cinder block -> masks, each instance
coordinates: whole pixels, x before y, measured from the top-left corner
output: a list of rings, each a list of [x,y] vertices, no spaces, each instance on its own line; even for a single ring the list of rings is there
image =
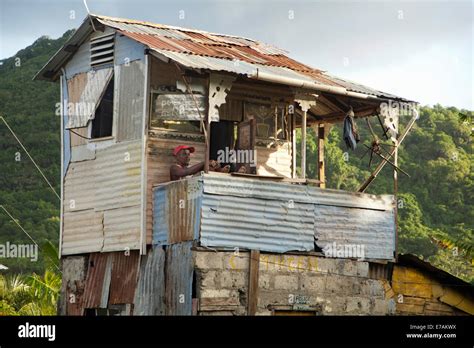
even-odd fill
[[[261,274],[260,272],[259,279],[259,288],[264,289],[271,289],[271,281],[272,277],[268,274]]]
[[[201,292],[201,297],[204,298],[213,298],[222,297],[222,298],[226,297],[230,297],[232,293],[231,290],[225,289],[203,289]]]
[[[369,314],[370,312],[370,300],[369,298],[361,297],[348,297],[346,301],[346,313],[349,314]]]
[[[361,295],[384,298],[385,296],[385,290],[381,280],[366,279],[360,283],[361,285]]]
[[[218,274],[219,284],[220,282],[220,287],[225,288],[235,288],[246,287],[248,283],[248,274],[242,271],[228,270],[224,270]]]
[[[199,251],[195,251],[195,267],[199,269],[214,269],[221,270],[223,267],[223,261],[224,253],[220,252],[213,252]]]
[[[229,252],[227,253],[226,253],[223,259],[223,264],[224,270],[248,270],[249,266],[249,260],[250,254],[247,252],[239,252],[237,255],[233,252]]]
[[[216,282],[216,276],[218,271],[209,271],[205,270],[207,271],[201,271],[200,274],[201,283],[200,285],[205,288],[215,288],[217,287]]]
[[[275,275],[274,278],[275,289],[290,290],[297,290],[298,288],[298,276],[296,275]]]
[[[323,275],[302,275],[300,278],[301,287],[300,287],[302,291],[306,291],[311,293],[315,295],[324,293],[325,289],[326,277]]]

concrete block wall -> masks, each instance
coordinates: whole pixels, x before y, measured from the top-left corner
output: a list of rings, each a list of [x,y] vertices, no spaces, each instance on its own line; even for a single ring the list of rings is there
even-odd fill
[[[261,253],[259,265],[259,292],[257,308],[257,315],[271,315],[280,311],[310,311],[317,314],[328,315],[389,315],[395,313],[395,301],[391,287],[385,280],[368,279],[369,269],[368,262],[326,258],[311,255],[273,254]],[[199,300],[198,314],[203,315],[245,315],[247,310],[249,267],[249,252],[221,252],[196,250],[194,254],[196,275],[196,295]]]

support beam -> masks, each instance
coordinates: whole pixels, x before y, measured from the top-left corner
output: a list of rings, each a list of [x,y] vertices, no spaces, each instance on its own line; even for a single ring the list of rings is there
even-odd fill
[[[325,182],[326,184],[325,173],[325,160],[324,156],[325,136],[326,136],[325,131],[325,125],[323,124],[319,124],[318,127],[318,167],[317,165],[318,171],[318,179],[320,182],[319,186],[322,188],[326,187]]]
[[[247,315],[255,315],[257,311],[257,307],[259,294],[259,290],[258,286],[259,280],[259,268],[260,250],[251,250],[250,255],[249,275],[248,292],[248,302]]]
[[[301,130],[301,177],[306,179],[306,144],[307,112],[311,107],[316,105],[316,99],[318,96],[314,94],[306,95],[295,95],[295,101],[299,104],[303,112]]]
[[[302,120],[301,133],[301,176],[302,178],[306,178],[306,131],[307,115],[307,111],[305,110],[303,114]]]
[[[396,169],[394,168],[393,176],[394,180],[394,189],[395,205],[394,209],[395,223],[395,262],[398,262],[398,173]],[[395,146],[394,159],[394,164],[397,168],[398,164],[398,145],[396,142]]]
[[[291,115],[292,122],[291,125],[291,129],[292,149],[292,178],[296,178],[296,155],[297,151],[296,144],[296,112],[294,112],[294,106],[290,104],[290,107],[293,107],[293,112]]]
[[[400,136],[395,147],[391,150],[387,159],[390,159],[394,155],[398,148],[398,147],[402,142],[413,126],[415,122],[419,117],[418,111],[413,107],[413,116],[412,118],[406,127],[404,131]],[[377,167],[365,182],[361,186],[357,192],[364,192],[367,188],[377,176],[383,168],[388,161],[382,160]]]

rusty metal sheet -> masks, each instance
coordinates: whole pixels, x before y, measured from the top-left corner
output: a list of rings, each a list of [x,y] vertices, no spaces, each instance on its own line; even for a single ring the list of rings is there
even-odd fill
[[[201,186],[199,182],[199,178],[191,178],[191,179],[172,182],[155,188],[154,193],[153,240],[153,245],[167,245],[181,242],[194,240],[198,238],[200,221],[201,199]]]
[[[137,285],[137,275],[139,264],[139,251],[126,251],[124,252],[115,252],[110,255],[113,259],[110,286],[109,305],[118,304],[132,304],[134,300],[135,289]]]
[[[106,308],[102,302],[104,297],[108,297],[108,293],[110,282],[110,278],[107,277],[108,269],[108,262],[109,254],[95,253],[90,255],[89,260],[86,280],[84,292],[84,308]],[[109,282],[107,282],[108,278]]]
[[[165,251],[161,246],[157,246],[148,251],[146,255],[142,256],[140,268],[139,278],[135,294],[134,307],[134,315],[165,315]]]
[[[191,247],[193,242],[183,242],[168,246],[166,249],[165,289],[166,309],[166,315],[192,315],[192,286],[194,263]]]

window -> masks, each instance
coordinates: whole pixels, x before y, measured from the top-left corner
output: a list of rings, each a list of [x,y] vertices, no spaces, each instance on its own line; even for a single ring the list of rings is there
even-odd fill
[[[113,76],[108,84],[103,96],[95,112],[95,116],[92,122],[92,127],[91,138],[100,138],[105,137],[112,136],[113,116],[113,108],[114,86],[114,78]]]
[[[264,139],[270,139],[268,138],[286,140],[287,138],[287,122],[286,107],[274,106],[262,104],[250,103],[245,103],[245,119],[250,119],[252,118],[256,120],[256,128],[257,138]]]

